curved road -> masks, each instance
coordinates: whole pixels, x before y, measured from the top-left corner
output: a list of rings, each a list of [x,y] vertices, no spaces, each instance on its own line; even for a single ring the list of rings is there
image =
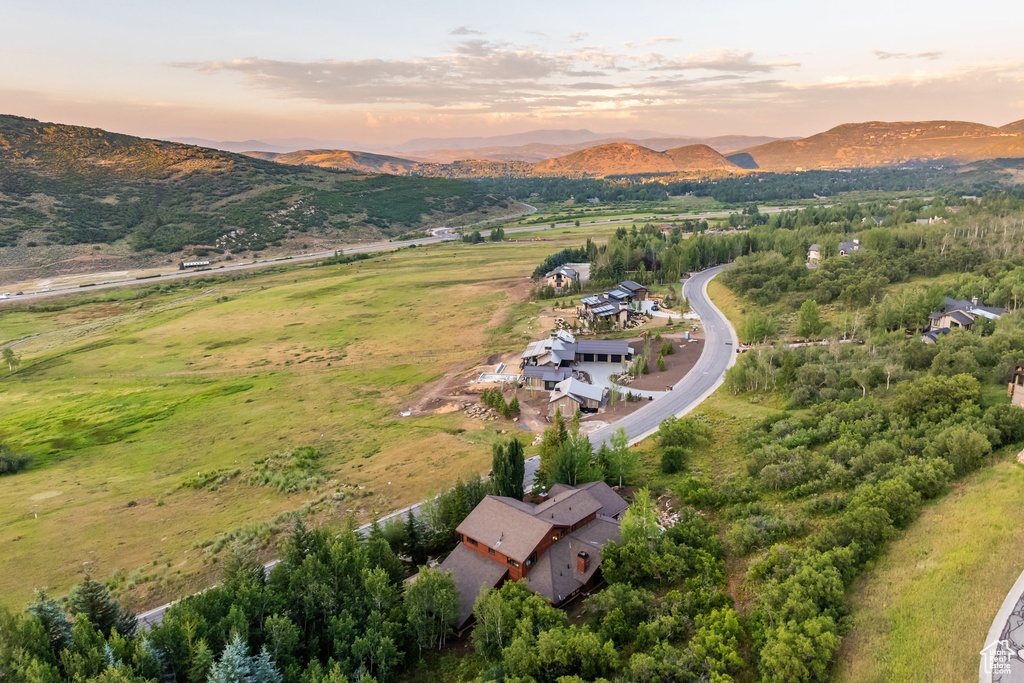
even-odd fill
[[[655,433],[662,421],[672,416],[681,416],[692,410],[710,395],[724,381],[725,371],[735,363],[738,343],[735,331],[725,317],[707,296],[707,284],[723,270],[720,266],[699,273],[685,282],[682,294],[689,299],[691,309],[700,317],[705,333],[704,347],[698,361],[687,375],[674,386],[672,391],[642,407],[633,413],[591,434],[590,439],[595,448],[608,441],[618,428],[624,428],[631,443],[635,443]],[[138,615],[140,628],[147,629],[160,623],[170,603]],[[527,459],[524,480],[525,488],[532,488],[539,463],[539,455]],[[415,516],[419,514],[420,504],[416,503],[379,519],[382,524],[393,518],[403,516],[411,510]],[[366,524],[356,530],[361,534],[367,534],[372,524]],[[268,573],[277,564],[276,560],[264,565]]]
[[[661,422],[672,416],[681,416],[691,411],[724,382],[725,371],[736,362],[738,343],[735,331],[722,313],[707,297],[707,284],[723,270],[721,266],[700,272],[684,283],[683,296],[689,299],[691,310],[700,317],[705,333],[704,347],[696,364],[670,391],[631,414],[591,434],[590,438],[595,448],[608,441],[619,428],[624,428],[630,442],[634,444],[656,432]]]

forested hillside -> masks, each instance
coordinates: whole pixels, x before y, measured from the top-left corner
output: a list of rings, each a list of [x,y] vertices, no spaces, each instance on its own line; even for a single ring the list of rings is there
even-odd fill
[[[188,245],[231,251],[258,250],[295,232],[324,231],[343,241],[348,236],[398,235],[427,223],[505,203],[477,186],[441,179],[364,175],[288,167],[227,152],[141,138],[82,127],[47,123],[4,115],[0,119],[0,248],[14,245],[108,243],[127,239],[136,250],[177,251]]]

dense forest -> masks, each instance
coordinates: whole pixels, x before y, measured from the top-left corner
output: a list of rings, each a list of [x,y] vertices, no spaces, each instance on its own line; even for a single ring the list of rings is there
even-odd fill
[[[108,243],[127,238],[134,248],[173,252],[189,244],[221,251],[258,251],[288,236],[316,230],[343,240],[348,236],[397,236],[427,223],[508,204],[474,184],[444,179],[357,174],[285,166],[225,152],[110,133],[95,129],[44,123],[18,117],[0,116],[0,247],[25,242],[24,232],[34,236],[27,246],[48,242],[61,244]]]
[[[605,203],[629,201],[660,202],[671,196],[688,195],[711,198],[726,204],[791,200],[833,196],[843,192],[866,191],[900,192],[927,191],[942,195],[980,195],[1000,189],[1022,197],[1024,192],[1006,172],[1024,167],[1024,160],[1012,159],[978,162],[967,167],[914,165],[894,168],[867,168],[842,171],[809,171],[789,173],[756,172],[728,177],[678,181],[669,176],[628,176],[599,179],[543,178],[488,178],[474,181],[490,192],[527,201],[533,197],[542,202],[572,202],[585,205],[590,197]]]

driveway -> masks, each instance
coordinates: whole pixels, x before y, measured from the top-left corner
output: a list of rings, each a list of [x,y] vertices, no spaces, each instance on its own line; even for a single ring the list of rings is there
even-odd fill
[[[673,319],[681,319],[683,315],[676,313],[668,313],[662,310],[654,311],[652,309],[655,301],[651,300],[645,300],[640,302],[642,311],[647,314],[653,317],[657,317]]]
[[[612,376],[622,373],[622,365],[613,363],[582,362],[573,366],[573,371],[584,371],[590,376],[592,384],[610,389],[617,388],[622,395],[630,392],[644,398],[657,398],[669,393],[665,391],[648,391],[617,385],[612,380]]]

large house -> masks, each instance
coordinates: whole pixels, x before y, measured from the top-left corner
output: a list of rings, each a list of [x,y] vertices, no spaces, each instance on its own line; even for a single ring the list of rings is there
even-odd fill
[[[842,257],[861,249],[859,239],[855,239],[851,241],[840,242],[838,248],[838,255]],[[808,251],[807,260],[809,264],[814,264],[821,260],[821,248],[819,244],[812,244]]]
[[[568,332],[561,330],[547,339],[531,342],[521,356],[521,366],[524,370],[524,375],[528,380],[525,370],[532,366],[554,368],[569,368],[579,362],[619,363],[632,360],[633,350],[625,340],[577,340]],[[533,371],[533,377],[543,376]]]
[[[953,328],[971,329],[979,316],[991,319],[998,319],[1007,312],[1005,308],[986,307],[976,296],[969,300],[958,300],[946,297],[943,310],[930,313],[929,319],[929,329],[921,338],[926,343],[935,343],[939,336],[946,334]]]
[[[601,551],[604,545],[619,538],[619,517],[627,508],[627,503],[604,482],[593,482],[576,487],[557,485],[552,487],[547,500],[537,505],[506,497],[487,496],[456,529],[461,541],[441,565],[441,569],[452,574],[460,594],[460,606],[455,628],[461,631],[471,620],[474,603],[482,588],[496,588],[506,581],[525,581],[528,588],[560,606],[582,593],[590,592],[600,584]]]
[[[611,290],[598,294],[590,295],[581,299],[581,306],[577,308],[578,317],[587,320],[610,320],[615,324],[621,327],[627,322],[629,313],[629,304],[635,301],[647,300],[649,292],[648,287],[627,279]]]
[[[590,264],[567,263],[554,269],[546,274],[541,280],[541,284],[545,286],[552,286],[556,294],[561,294],[575,286],[587,281],[589,277]]]

